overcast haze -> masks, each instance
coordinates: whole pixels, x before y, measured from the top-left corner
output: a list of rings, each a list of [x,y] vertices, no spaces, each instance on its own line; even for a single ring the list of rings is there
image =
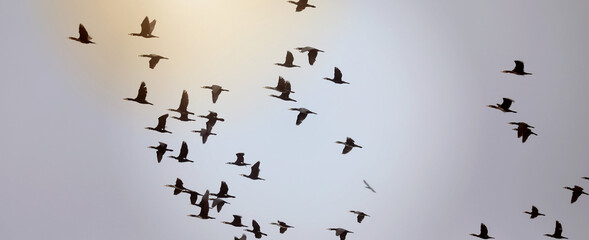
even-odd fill
[[[496,239],[549,239],[542,234],[553,233],[555,219],[563,224],[563,235],[575,240],[589,238],[589,198],[583,195],[571,206],[571,192],[561,187],[578,185],[589,189],[589,181],[580,178],[589,175],[589,107],[588,1],[457,1],[418,0],[414,1],[309,1],[318,7],[295,13],[295,5],[279,0],[72,1],[7,0],[0,7],[1,101],[3,111],[1,147],[3,163],[0,172],[2,199],[0,206],[0,239],[231,239],[246,232],[219,222],[232,220],[231,214],[242,215],[245,226],[255,219],[268,236],[262,239],[338,239],[328,227],[341,227],[353,231],[346,239],[477,239],[467,234],[478,233],[482,221]],[[229,194],[237,196],[219,213],[211,210],[212,221],[186,217],[201,210],[189,204],[188,194],[175,195],[165,186],[180,177],[185,187],[201,192],[218,192],[221,180],[229,184]],[[188,110],[200,115],[212,110],[227,121],[217,123],[204,146],[198,134],[189,131],[206,127],[204,119],[184,123],[168,117],[167,129],[174,134],[163,134],[143,129],[157,124],[157,118],[178,106],[183,89],[189,92]],[[285,102],[267,95],[277,93],[262,87],[275,85],[280,75],[291,82],[294,102]],[[226,165],[244,151],[246,163],[261,162],[260,182],[238,176],[251,168]],[[518,139],[510,121],[523,121],[537,127],[525,144]],[[144,16],[158,20],[151,40],[127,35],[138,32]],[[155,150],[146,148],[162,140],[175,150],[157,164]],[[146,82],[150,106],[122,100],[135,97],[141,80]],[[306,46],[323,50],[312,67],[295,48]],[[77,35],[82,22],[97,45],[84,45],[66,38]],[[519,113],[505,113],[485,106],[500,103],[503,96],[515,100],[511,108]],[[188,141],[190,163],[180,163],[167,157],[178,154],[182,141]],[[351,137],[362,147],[342,156],[342,145],[333,143]],[[309,115],[299,127],[295,125],[297,113],[288,108],[305,107],[319,114]],[[200,87],[215,84],[229,89],[213,105],[210,90]],[[136,55],[154,53],[170,58],[149,69],[147,60]],[[333,76],[333,67],[339,67],[349,85],[338,85],[321,78]],[[500,73],[515,66],[513,60],[523,60],[528,76]],[[286,50],[293,52],[298,68],[289,69],[272,64],[284,61]],[[281,220],[295,227],[282,234],[269,223]],[[534,205],[547,216],[532,220],[524,213]],[[370,215],[359,225],[350,210],[361,210]],[[365,189],[361,179],[368,181],[377,193]]]

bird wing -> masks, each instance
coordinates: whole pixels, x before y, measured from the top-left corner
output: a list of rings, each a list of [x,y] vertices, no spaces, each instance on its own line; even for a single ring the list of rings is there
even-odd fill
[[[308,60],[310,65],[313,65],[316,60],[316,58],[318,54],[318,50],[317,49],[313,49],[309,51],[308,56]]]
[[[235,163],[240,164],[244,163],[244,158],[243,154],[237,154],[237,158]]]
[[[299,0],[297,4],[296,12],[299,12],[305,9],[307,4],[307,0]]]
[[[92,39],[89,35],[87,31],[83,25],[81,24],[79,24],[79,39],[85,39],[90,40]]]
[[[508,98],[503,98],[503,103],[501,104],[501,108],[505,110],[509,109],[512,104],[513,100]]]
[[[297,116],[296,125],[300,125],[302,122],[307,116],[307,114],[302,112],[300,112]]]
[[[582,191],[573,191],[571,200],[571,204],[577,201],[577,200],[580,196],[582,193]]]
[[[280,232],[282,234],[288,229],[284,227],[280,227],[279,233]]]
[[[221,92],[221,89],[213,89],[212,92],[212,99],[213,103],[217,103],[216,102]]]
[[[526,127],[523,131],[522,139],[522,143],[525,143],[528,138],[531,134],[531,130],[527,128]]]
[[[515,69],[514,67],[513,72],[523,72],[524,70],[524,63],[521,61],[517,60],[513,61],[515,62]]]
[[[335,67],[334,70],[334,80],[340,80],[341,82],[342,75],[341,70],[340,72],[339,68]]]
[[[292,65],[294,60],[294,56],[293,55],[290,51],[287,51],[286,59],[285,60],[285,64],[288,65]]]
[[[152,33],[154,29],[156,24],[156,20],[155,19],[150,23],[149,24],[149,32],[147,33],[151,34]]]
[[[189,103],[188,93],[185,89],[182,94],[182,95],[179,107],[178,106],[178,111],[183,112],[187,112],[187,107]]]
[[[232,222],[236,225],[242,225],[241,222],[241,216],[239,215],[233,215],[234,218]]]
[[[228,186],[224,180],[223,182],[222,180],[221,185],[218,195],[226,195],[228,192]]]
[[[252,220],[252,224],[253,230],[254,232],[258,232],[260,231],[260,227],[258,223],[254,220]]]
[[[488,231],[487,227],[483,224],[481,222],[480,234],[481,236],[485,236],[488,235]]]
[[[348,232],[344,230],[339,236],[340,236],[340,240],[345,240],[347,233]]]
[[[138,93],[136,98],[137,100],[141,100],[145,101],[147,93],[147,90],[145,82],[142,81],[138,90]]]
[[[560,222],[558,221],[556,221],[555,231],[554,235],[557,236],[561,236],[562,232],[562,226]]]
[[[199,216],[204,217],[204,216],[208,216],[209,209],[208,196],[208,190],[202,198],[201,199],[201,203],[200,201],[199,205],[201,209]]]
[[[538,207],[532,206],[532,215],[537,215],[539,212],[537,208]]]
[[[183,141],[180,152],[178,158],[183,159],[187,157],[188,151],[188,147],[186,142],[184,141]]]
[[[160,58],[154,57],[152,57],[149,62],[149,67],[152,69],[154,69],[157,63],[159,62]]]
[[[198,193],[197,192],[191,191],[190,194],[190,201],[192,205],[196,205],[197,200],[198,196]]]
[[[375,193],[376,193],[374,189],[364,180],[363,181],[366,186],[366,188],[367,188],[374,192]]]
[[[256,162],[251,168],[251,171],[250,176],[253,178],[257,178],[259,174],[260,168],[259,170],[260,161]]]
[[[285,88],[286,84],[286,82],[284,78],[280,76],[279,75],[278,85],[277,83],[276,90],[277,90],[281,92],[283,92]]]
[[[141,32],[138,34],[144,36],[150,33],[149,28],[150,30],[150,26],[148,17],[146,16],[142,22],[141,25]]]
[[[291,91],[291,83],[289,81],[285,81],[284,87],[284,91],[281,92],[286,92],[290,93]]]
[[[161,116],[158,119],[158,123],[156,127],[156,129],[161,129],[161,130],[165,129],[166,121],[166,120],[168,116],[168,114],[165,114]]]
[[[357,218],[357,222],[360,223],[361,223],[365,216],[366,215],[360,214],[358,214]]]
[[[165,148],[161,149],[159,149],[156,151],[156,155],[158,163],[160,163],[162,159],[162,158],[166,151],[165,152]]]

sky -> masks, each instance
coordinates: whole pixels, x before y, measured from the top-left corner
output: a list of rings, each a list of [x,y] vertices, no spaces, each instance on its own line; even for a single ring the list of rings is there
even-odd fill
[[[353,231],[346,239],[472,239],[484,222],[495,239],[541,239],[554,231],[555,219],[563,224],[563,235],[575,240],[589,237],[589,197],[583,196],[574,204],[570,204],[571,192],[562,187],[578,185],[589,189],[589,181],[580,178],[589,175],[589,134],[588,81],[589,31],[586,27],[589,4],[585,1],[558,2],[541,0],[503,1],[426,0],[406,1],[309,1],[318,7],[295,12],[295,6],[284,1],[257,0],[91,1],[58,0],[54,1],[7,0],[0,9],[2,85],[0,98],[5,114],[0,123],[4,127],[0,144],[4,163],[0,171],[2,198],[0,206],[0,239],[231,239],[246,232],[219,222],[232,220],[232,214],[242,215],[245,226],[255,219],[268,236],[262,239],[339,239],[325,228],[340,227]],[[201,192],[218,192],[221,180],[229,184],[229,194],[237,196],[220,213],[211,210],[212,221],[186,217],[199,212],[185,194],[174,196],[166,184],[172,184],[180,177],[186,187]],[[217,123],[206,144],[192,131],[205,127],[205,119],[184,123],[169,117],[166,128],[174,134],[163,134],[143,129],[157,124],[157,118],[178,106],[183,89],[191,96],[188,110],[201,115],[213,110],[227,121]],[[179,163],[167,157],[159,164],[150,146],[164,141],[177,155],[182,141],[188,142],[190,163]],[[224,164],[234,160],[237,152],[244,152],[246,163],[261,162],[260,182],[243,177],[251,169]],[[262,87],[275,85],[280,75],[292,83],[292,103],[267,96],[277,93]],[[517,138],[510,121],[523,121],[533,125],[538,136],[531,136],[525,144]],[[127,35],[139,31],[144,16],[158,20],[151,40]],[[295,47],[311,46],[323,50],[312,67]],[[150,106],[122,100],[135,97],[141,80],[146,82]],[[66,39],[77,34],[81,22],[97,44],[86,45]],[[504,96],[515,100],[511,108],[518,113],[504,113],[485,106],[499,103]],[[297,112],[287,110],[293,107],[304,107],[314,111],[299,127],[295,125]],[[333,143],[351,137],[362,147],[342,156],[342,145]],[[513,59],[524,61],[528,77],[501,73],[514,67]],[[152,53],[168,57],[151,70],[140,55]],[[333,68],[338,66],[349,85],[338,85],[322,79],[333,76]],[[200,88],[214,83],[227,89],[213,105],[210,90]],[[273,64],[284,61],[286,51],[292,51],[298,68],[287,69]],[[281,220],[295,227],[282,234],[269,223]],[[532,220],[524,213],[534,205],[547,216]],[[360,210],[370,215],[360,225],[349,210]],[[377,193],[365,189],[362,180],[368,181]]]

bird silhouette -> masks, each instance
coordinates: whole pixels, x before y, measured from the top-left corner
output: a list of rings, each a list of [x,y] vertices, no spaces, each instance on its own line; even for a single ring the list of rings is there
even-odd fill
[[[304,119],[306,119],[307,115],[310,114],[318,114],[316,113],[311,111],[305,108],[290,108],[289,110],[295,111],[299,111],[299,113],[297,116],[296,124],[297,126],[301,124]]]
[[[164,114],[158,118],[158,123],[156,127],[155,128],[151,127],[146,127],[145,129],[157,131],[161,133],[173,133],[165,129],[166,121],[168,114]]]
[[[141,32],[139,33],[131,33],[128,35],[135,36],[140,36],[146,38],[159,38],[156,36],[152,35],[152,33],[155,27],[156,22],[155,18],[154,20],[150,22],[148,17],[146,16],[142,22],[141,25]]]
[[[291,87],[290,82],[285,80],[283,77],[279,76],[279,79],[277,84],[276,87],[265,86],[264,88],[269,89],[271,89],[279,92],[283,92],[287,91],[291,93],[294,93],[294,91],[291,91]]]
[[[366,188],[370,190],[375,193],[376,193],[374,189],[364,180],[363,181],[365,185],[365,189]]]
[[[589,194],[583,191],[584,190],[582,187],[575,185],[573,188],[569,187],[564,187],[562,188],[570,190],[572,191],[571,204],[577,201],[577,200],[582,194],[589,195]]]
[[[69,39],[77,41],[85,44],[89,44],[90,43],[95,44],[95,42],[92,42],[92,37],[90,37],[87,31],[83,25],[81,24],[79,24],[79,38],[69,37]]]
[[[167,60],[168,58],[155,54],[142,54],[137,56],[142,57],[150,58],[149,63],[149,67],[150,69],[154,69],[156,65],[159,61],[161,59],[165,59]]]
[[[480,232],[478,235],[473,233],[470,234],[470,235],[484,239],[494,239],[494,237],[490,237],[488,234],[488,231],[486,226],[484,225],[486,224],[481,223]]]
[[[354,140],[352,138],[348,137],[347,136],[346,142],[337,141],[334,143],[342,144],[346,145],[345,146],[342,152],[342,154],[346,154],[351,151],[353,147],[363,148],[361,147],[363,146],[356,145]]]
[[[174,188],[174,192],[173,193],[174,195],[178,195],[179,194],[185,190],[187,190],[183,185],[183,183],[181,179],[179,178],[177,178],[175,185],[164,185],[165,187],[169,187]]]
[[[209,86],[204,86],[201,88],[210,89],[212,90],[212,99],[213,103],[217,103],[216,102],[218,98],[221,93],[221,92],[226,91],[230,91],[226,89],[224,89],[218,85],[213,85]]]
[[[502,104],[490,105],[488,105],[488,107],[493,108],[500,110],[504,112],[511,112],[516,113],[518,112],[509,109],[512,104],[514,101],[511,99],[507,98],[503,98],[503,100]]]
[[[317,56],[319,52],[325,52],[323,51],[312,47],[306,46],[308,47],[299,47],[295,49],[298,50],[302,53],[307,52],[308,52],[308,61],[310,65],[313,65],[315,63],[316,59]]]
[[[342,228],[328,228],[328,230],[332,230],[335,231],[335,235],[340,237],[340,240],[345,240],[347,234],[350,233],[354,233],[350,231]]]
[[[532,73],[528,73],[524,71],[524,64],[522,61],[516,60],[515,61],[515,66],[513,70],[504,70],[501,72],[506,73],[511,73],[517,75],[532,75]]]
[[[538,207],[532,206],[532,208],[531,212],[526,211],[523,213],[530,214],[530,218],[533,219],[539,216],[544,216],[546,215],[538,212],[540,211],[536,208]]]
[[[212,129],[207,129],[201,128],[201,130],[194,130],[191,132],[195,132],[199,133],[202,139],[202,143],[205,144],[208,138],[208,136],[213,135],[217,135],[216,133],[212,133],[211,130]]]
[[[165,152],[170,151],[174,151],[171,149],[167,149],[167,144],[162,142],[159,142],[159,144],[156,148],[156,146],[149,146],[148,148],[156,149],[157,150],[156,152],[157,162],[160,163]]]
[[[524,135],[525,129],[530,128],[534,128],[534,127],[524,122],[509,122],[509,124],[516,125],[518,126],[517,130],[518,134],[518,138],[522,137]]]
[[[251,171],[249,175],[242,174],[240,175],[254,180],[266,180],[258,177],[260,171],[259,167],[260,163],[260,161],[258,161],[251,167]]]
[[[177,162],[195,162],[186,158],[188,153],[188,147],[186,142],[184,141],[183,140],[181,147],[179,155],[177,157],[173,156],[169,156],[169,158],[173,158],[177,160],[179,161]]]
[[[284,222],[278,220],[276,223],[269,223],[273,225],[279,226],[279,231],[282,235],[285,231],[287,231],[288,228],[294,228],[294,227],[289,225]]]
[[[228,162],[225,164],[229,164],[239,166],[246,166],[251,164],[249,164],[244,162],[244,153],[236,153],[237,158],[235,162]]]
[[[258,239],[262,237],[262,235],[267,236],[267,234],[262,232],[261,232],[259,224],[254,220],[252,220],[252,230],[248,229],[246,229],[244,230],[250,232],[254,233],[256,239],[257,237]]]
[[[219,198],[235,198],[235,196],[229,195],[228,192],[228,186],[226,182],[222,180],[219,192],[215,194],[215,193],[210,194]]]
[[[134,98],[124,98],[124,100],[134,101],[141,104],[145,104],[154,105],[146,100],[147,90],[145,82],[142,81],[138,90],[137,96]]]
[[[235,227],[249,227],[247,226],[242,224],[241,218],[243,218],[239,215],[233,215],[233,220],[232,222],[228,222],[224,221],[222,223],[234,226]]]
[[[553,234],[545,234],[543,235],[558,239],[569,239],[566,237],[562,236],[562,231],[563,231],[561,223],[558,221],[556,221],[556,223],[555,230]]]
[[[187,216],[194,217],[195,217],[203,219],[215,219],[215,218],[208,215],[209,211],[209,202],[208,204],[209,198],[209,191],[207,190],[201,199],[201,202],[197,205],[199,206],[201,210],[199,214],[197,215],[191,214]]]
[[[325,77],[324,79],[327,80],[331,81],[337,84],[349,84],[348,82],[342,81],[342,74],[339,68],[335,67],[334,70],[334,77],[333,79]]]
[[[293,64],[294,58],[293,54],[289,51],[287,51],[287,56],[286,54],[285,62],[283,63],[275,63],[275,65],[277,65],[289,68],[296,67],[301,67]]]
[[[217,116],[219,115],[215,112],[211,111],[209,111],[209,114],[205,116],[206,115],[198,115],[198,117],[209,119],[208,120],[206,124],[207,129],[211,129],[212,131],[212,128],[216,123],[218,121],[224,122],[225,120],[222,118],[218,118]]]
[[[366,217],[370,217],[369,215],[365,213],[360,211],[350,210],[351,213],[357,214],[357,222],[360,223],[361,223],[364,218]]]
[[[297,5],[296,10],[296,12],[299,12],[303,10],[307,7],[315,8],[316,6],[308,4],[308,0],[299,0],[298,2],[292,1],[287,1],[290,3]]]
[[[517,131],[518,135],[518,139],[521,135],[522,139],[522,143],[525,143],[530,135],[536,135],[537,137],[537,134],[533,132],[530,128],[525,128],[519,127],[517,128],[512,129],[516,131]]]
[[[188,94],[186,90],[183,90],[180,103],[178,108],[176,109],[167,109],[170,111],[179,112],[177,113],[184,114],[189,114],[193,115],[194,113],[188,111],[187,108],[189,101]]]
[[[218,213],[219,212],[220,212],[225,203],[226,204],[230,204],[230,203],[220,198],[214,198],[216,199],[212,199],[212,203],[211,208],[212,209],[216,207]]]
[[[242,236],[240,238],[234,237],[234,240],[246,240],[247,238],[245,234],[242,234]]]

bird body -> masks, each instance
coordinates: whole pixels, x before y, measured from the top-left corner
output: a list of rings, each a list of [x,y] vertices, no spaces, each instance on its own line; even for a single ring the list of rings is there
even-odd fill
[[[252,230],[248,229],[244,230],[246,231],[254,233],[255,238],[259,238],[258,239],[262,237],[262,235],[266,236],[268,235],[262,232],[261,232],[259,224],[254,220],[252,220]]]
[[[345,240],[347,234],[350,233],[354,233],[350,231],[342,228],[328,228],[328,230],[332,230],[335,231],[335,235],[340,237],[340,240]]]
[[[152,35],[152,33],[155,27],[156,22],[155,18],[154,20],[150,22],[148,17],[146,16],[142,22],[141,25],[141,32],[139,33],[131,33],[128,35],[135,36],[140,36],[146,38],[159,38],[156,36]]]
[[[306,119],[307,115],[310,114],[318,114],[316,113],[311,111],[305,108],[290,108],[289,110],[295,111],[299,111],[299,113],[297,116],[296,124],[297,126],[301,124],[304,119]]]
[[[245,225],[243,225],[241,219],[242,217],[238,215],[233,215],[233,220],[232,222],[228,222],[224,221],[222,223],[234,226],[235,227],[248,227]]]
[[[229,164],[239,166],[246,166],[251,164],[249,164],[244,162],[244,153],[236,153],[237,158],[235,162],[228,162],[225,164]]]
[[[168,114],[164,114],[158,118],[158,123],[156,127],[155,128],[151,127],[146,127],[146,129],[160,132],[161,133],[173,133],[165,129],[166,120],[168,116]]]
[[[350,210],[351,213],[357,214],[357,222],[360,223],[361,223],[365,216],[366,217],[370,217],[369,215],[365,213],[360,211]]]
[[[516,113],[518,112],[509,109],[511,105],[514,101],[511,99],[507,98],[503,98],[503,100],[502,104],[490,105],[488,105],[488,107],[493,108],[500,110],[504,112],[511,112]]]
[[[558,239],[569,239],[566,237],[562,236],[562,231],[563,231],[561,223],[558,221],[556,221],[556,223],[555,230],[553,234],[545,234],[545,236],[546,236]]]
[[[303,10],[307,7],[316,8],[316,6],[308,4],[308,0],[300,0],[296,2],[294,1],[287,1],[290,3],[297,5],[296,10],[294,11],[299,12]]]
[[[530,212],[526,211],[523,213],[530,214],[530,218],[533,219],[539,216],[544,216],[546,215],[538,212],[540,211],[536,208],[538,207],[532,206],[532,211]]]
[[[286,54],[285,62],[283,63],[275,63],[275,65],[277,65],[289,68],[296,67],[301,67],[293,64],[294,58],[293,54],[289,51],[287,51],[287,56]]]
[[[488,230],[485,224],[481,223],[480,232],[478,235],[473,233],[471,234],[470,235],[484,239],[494,239],[494,237],[490,237],[488,234]]]
[[[251,167],[251,171],[249,175],[242,174],[240,175],[249,178],[253,180],[264,180],[266,179],[259,178],[259,174],[260,168],[259,170],[260,161],[258,161]]]
[[[273,225],[279,226],[279,231],[282,235],[288,228],[294,228],[294,227],[289,225],[284,222],[278,220],[276,223],[269,223]]]
[[[137,96],[134,98],[125,98],[124,100],[134,101],[141,104],[145,104],[154,105],[146,100],[147,90],[145,82],[142,81],[139,88]]]
[[[91,42],[92,38],[88,33],[84,26],[81,24],[79,24],[79,37],[77,38],[73,37],[69,37],[69,39],[80,42],[86,44],[95,44],[95,42]]]
[[[532,73],[528,73],[524,71],[524,64],[522,61],[516,60],[515,61],[514,60],[515,64],[516,65],[513,70],[504,70],[501,72],[506,73],[511,73],[517,75],[532,75]]]
[[[342,154],[346,154],[351,151],[353,147],[363,148],[361,147],[363,146],[356,145],[354,140],[352,138],[348,137],[347,136],[346,142],[337,141],[334,143],[342,144],[346,145],[345,146],[342,152]]]
[[[348,82],[342,81],[342,76],[343,76],[339,68],[335,67],[334,70],[334,77],[333,79],[325,77],[324,79],[327,80],[331,81],[337,84],[349,84]]]
[[[210,89],[212,90],[212,99],[213,103],[217,103],[216,102],[218,98],[221,93],[221,92],[226,91],[230,91],[226,89],[224,89],[218,85],[213,85],[209,86],[204,86],[201,88]]]
[[[202,143],[205,144],[208,138],[208,136],[213,135],[217,135],[216,133],[212,133],[211,130],[212,129],[207,129],[201,128],[201,130],[194,130],[191,132],[198,132],[200,135],[202,139]]]
[[[174,151],[171,149],[167,149],[167,144],[160,141],[158,146],[149,146],[148,148],[156,149],[157,150],[156,152],[157,162],[160,163],[165,152],[170,151]]]
[[[577,200],[582,194],[589,195],[588,193],[584,192],[584,190],[582,187],[575,185],[573,188],[569,187],[564,187],[564,189],[567,189],[572,191],[571,204],[577,201]]]
[[[155,54],[141,54],[143,55],[139,55],[139,57],[143,57],[150,58],[149,64],[149,68],[152,69],[154,69],[157,64],[158,63],[160,59],[165,59],[167,60],[169,58],[165,57]]]
[[[533,134],[534,135],[538,135],[532,131],[531,128],[535,128],[534,127],[524,122],[509,122],[509,124],[515,125],[519,126],[516,128],[512,130],[518,131],[517,132],[517,136],[518,138],[523,137],[522,139],[522,143],[525,143],[529,136]]]
[[[307,52],[308,52],[308,61],[310,65],[313,65],[315,63],[316,59],[317,56],[319,52],[325,52],[323,51],[312,47],[306,46],[308,47],[299,47],[295,49],[298,50],[302,53]]]
[[[184,141],[183,140],[180,152],[178,156],[177,157],[173,156],[169,156],[169,158],[173,158],[178,160],[178,162],[195,162],[186,158],[188,153],[188,147],[186,142]]]

